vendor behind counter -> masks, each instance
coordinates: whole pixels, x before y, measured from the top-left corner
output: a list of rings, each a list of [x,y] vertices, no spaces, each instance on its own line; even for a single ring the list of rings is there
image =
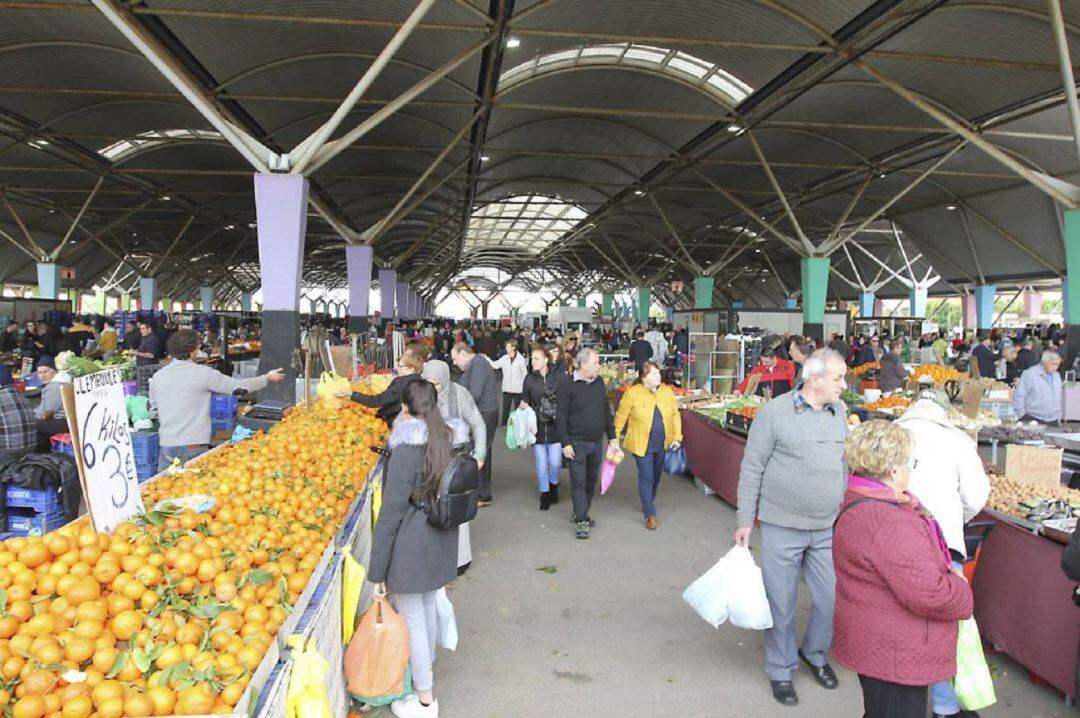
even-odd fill
[[[759,396],[775,397],[792,390],[796,384],[795,367],[792,362],[779,357],[775,348],[762,351],[761,362],[752,369],[734,391],[736,395],[745,394],[752,377],[759,377],[757,387],[754,393]]]

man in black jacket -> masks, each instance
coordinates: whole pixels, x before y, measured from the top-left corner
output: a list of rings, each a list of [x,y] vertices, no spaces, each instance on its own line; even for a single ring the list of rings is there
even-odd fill
[[[613,419],[604,381],[599,376],[600,363],[598,353],[589,347],[579,350],[575,362],[576,370],[568,380],[561,381],[557,387],[556,432],[563,449],[563,455],[571,461],[569,469],[575,522],[577,527],[577,539],[587,539],[595,522],[588,516],[603,457],[603,439],[605,434],[610,442],[615,442]]]
[[[629,360],[634,363],[636,368],[640,370],[642,364],[652,358],[653,354],[653,349],[650,343],[644,339],[644,333],[639,329],[635,334],[635,340],[629,345]]]
[[[972,357],[977,362],[977,366],[981,377],[993,379],[996,378],[996,374],[995,359],[989,335],[983,337],[977,345],[972,348]]]
[[[498,392],[495,372],[487,360],[476,361],[476,351],[465,342],[458,342],[450,352],[454,365],[463,372],[459,383],[470,392],[484,420],[487,431],[487,443],[486,460],[480,470],[478,494],[480,507],[489,506],[492,502],[491,466],[493,462],[492,445],[498,424],[499,411]]]

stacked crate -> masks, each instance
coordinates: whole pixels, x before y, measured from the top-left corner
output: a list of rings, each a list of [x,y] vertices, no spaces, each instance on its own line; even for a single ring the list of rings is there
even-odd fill
[[[138,479],[140,483],[154,476],[157,472],[160,448],[159,437],[158,433],[147,431],[131,431],[130,435]]]
[[[51,453],[62,453],[70,456],[74,456],[74,449],[71,435],[68,433],[59,433],[50,436],[50,449]]]
[[[211,436],[214,443],[228,440],[235,429],[239,402],[238,397],[234,395],[212,394],[210,402]]]
[[[6,491],[6,532],[3,537],[23,536],[38,536],[61,527],[65,522],[65,516],[58,488],[52,487],[41,489],[7,486]]]

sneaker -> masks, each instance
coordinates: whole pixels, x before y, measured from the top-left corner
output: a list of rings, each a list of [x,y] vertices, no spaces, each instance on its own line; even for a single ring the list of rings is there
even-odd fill
[[[589,518],[588,523],[591,528],[595,528],[597,526],[597,522],[593,519]],[[579,523],[575,515],[571,515],[570,519],[572,523]]]
[[[438,701],[434,700],[430,705],[426,706],[422,705],[415,694],[401,701],[393,702],[390,707],[393,714],[399,718],[438,718]]]
[[[588,539],[590,535],[590,526],[589,522],[585,521],[581,521],[576,524],[577,528],[576,533],[576,537],[579,539]]]

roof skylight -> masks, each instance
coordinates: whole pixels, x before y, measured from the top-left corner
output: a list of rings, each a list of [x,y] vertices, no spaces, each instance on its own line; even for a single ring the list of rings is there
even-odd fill
[[[153,146],[168,144],[178,140],[195,139],[213,141],[219,141],[223,139],[220,132],[209,130],[175,129],[155,130],[141,133],[131,138],[120,140],[97,151],[101,156],[114,163],[121,161],[137,152]]]

